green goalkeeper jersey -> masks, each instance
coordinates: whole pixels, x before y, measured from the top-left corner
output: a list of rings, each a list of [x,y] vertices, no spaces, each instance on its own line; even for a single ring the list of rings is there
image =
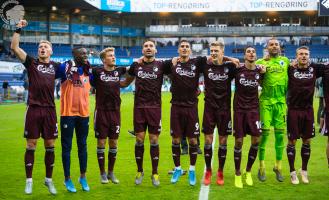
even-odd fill
[[[286,96],[288,80],[288,73],[287,73],[290,62],[288,58],[281,56],[277,56],[279,57],[271,58],[268,60],[261,59],[257,60],[256,64],[260,64],[266,66],[266,70],[267,70],[263,78],[262,85],[261,83],[262,89],[260,97],[260,103],[270,105],[278,103],[286,103]]]

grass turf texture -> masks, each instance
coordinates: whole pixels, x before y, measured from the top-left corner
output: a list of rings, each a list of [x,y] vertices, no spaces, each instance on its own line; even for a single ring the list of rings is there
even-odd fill
[[[61,152],[60,137],[56,142],[55,149],[56,155],[53,179],[58,192],[57,196],[51,196],[43,184],[45,173],[43,139],[38,140],[33,173],[33,192],[31,196],[24,194],[25,181],[24,156],[26,142],[23,136],[23,129],[25,108],[25,104],[5,105],[0,106],[0,156],[1,160],[0,171],[0,199],[198,199],[204,167],[204,155],[198,155],[196,170],[197,174],[197,183],[195,187],[189,186],[187,176],[182,176],[177,184],[170,184],[171,176],[166,173],[174,166],[171,154],[171,139],[169,130],[170,108],[170,93],[163,93],[162,116],[162,122],[163,128],[160,137],[160,152],[159,171],[161,184],[159,188],[153,187],[151,181],[151,167],[148,138],[146,139],[144,157],[144,170],[145,174],[143,184],[135,187],[134,180],[137,169],[134,156],[134,149],[135,139],[126,132],[133,128],[133,96],[130,92],[121,95],[122,100],[121,113],[122,125],[118,145],[118,153],[114,171],[120,181],[119,185],[109,184],[100,184],[99,171],[96,154],[96,142],[93,129],[93,117],[91,113],[88,143],[88,159],[87,178],[91,189],[90,192],[83,192],[77,180],[79,176],[79,168],[76,143],[74,138],[71,159],[71,175],[78,192],[74,194],[67,192],[63,184],[64,179],[61,158]],[[243,189],[234,188],[234,166],[233,155],[234,139],[231,135],[228,139],[228,153],[224,172],[225,184],[222,188],[215,184],[218,161],[217,157],[218,141],[216,142],[214,155],[212,184],[210,186],[209,199],[297,199],[310,199],[316,197],[320,199],[327,199],[329,194],[328,186],[329,182],[329,172],[325,152],[327,138],[318,134],[311,143],[312,150],[308,168],[310,180],[310,185],[301,184],[296,186],[290,183],[289,167],[285,151],[283,158],[283,174],[286,180],[282,183],[277,182],[272,171],[275,159],[274,150],[274,136],[272,132],[267,146],[266,157],[266,166],[267,180],[264,184],[257,180],[257,172],[259,163],[257,158],[253,167],[252,172],[254,183],[254,187],[247,187],[245,184]],[[250,137],[246,137],[244,143],[241,169],[245,169],[250,143]],[[300,149],[302,141],[298,141],[296,148],[296,170],[301,167]],[[183,169],[188,169],[190,158],[186,155],[182,155],[181,162]],[[202,122],[203,106],[203,96],[200,96],[199,109],[200,123]],[[94,97],[91,97],[91,111],[94,111]],[[201,133],[201,148],[203,149],[204,138]],[[59,101],[56,101],[57,112],[59,115]],[[317,110],[318,99],[315,99],[315,110]],[[106,167],[108,161],[106,152]]]

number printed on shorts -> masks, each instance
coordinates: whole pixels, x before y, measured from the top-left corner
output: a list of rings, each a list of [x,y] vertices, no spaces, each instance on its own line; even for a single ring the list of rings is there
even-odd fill
[[[198,121],[195,125],[196,131],[200,130],[199,129],[199,125]]]
[[[255,124],[256,122],[257,129],[261,129],[262,124],[261,121],[256,121]]]
[[[116,126],[116,133],[119,134],[120,132],[120,126]]]

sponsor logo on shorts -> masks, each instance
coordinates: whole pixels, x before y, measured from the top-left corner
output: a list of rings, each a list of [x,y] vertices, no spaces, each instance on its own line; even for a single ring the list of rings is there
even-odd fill
[[[180,75],[180,76],[195,77],[196,74],[195,73],[193,69],[192,68],[191,66],[192,71],[185,70],[180,67],[177,67],[176,69],[176,73]]]

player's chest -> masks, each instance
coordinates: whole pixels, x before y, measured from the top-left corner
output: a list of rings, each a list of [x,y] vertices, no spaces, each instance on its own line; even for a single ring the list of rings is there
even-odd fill
[[[260,84],[260,76],[259,72],[251,71],[245,71],[238,73],[235,78],[237,85],[241,87],[249,87],[258,88],[258,87]]]
[[[149,79],[153,80],[162,78],[163,72],[161,67],[157,65],[146,65],[144,66],[140,66],[135,69],[135,73],[138,79]]]
[[[197,77],[198,77],[199,73],[197,66],[193,63],[185,64],[178,63],[177,65],[173,67],[173,75],[177,77],[184,78],[189,78],[193,79]]]
[[[222,67],[207,67],[204,72],[204,76],[211,81],[221,82],[226,81],[230,79],[230,71],[229,67],[224,66]]]

